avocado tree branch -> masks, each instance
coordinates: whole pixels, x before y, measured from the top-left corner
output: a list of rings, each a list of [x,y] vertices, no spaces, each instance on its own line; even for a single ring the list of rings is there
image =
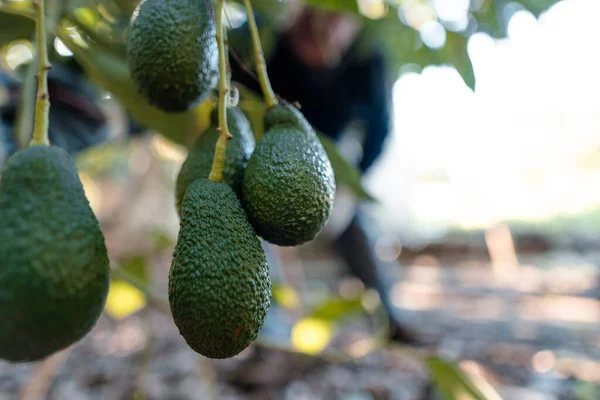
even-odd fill
[[[14,137],[19,148],[27,146],[30,140],[33,129],[33,125],[36,99],[36,84],[37,54],[31,63],[27,65],[19,103],[17,109],[17,122]],[[63,0],[51,0],[46,6],[45,28],[47,46],[52,46],[57,28],[63,9]],[[35,11],[31,9],[32,18],[35,20],[36,15]],[[35,32],[30,42],[34,43],[36,40],[36,34]],[[0,11],[2,10],[1,5],[1,0],[0,1]]]
[[[33,4],[36,14],[36,41],[37,51],[38,71],[36,75],[37,79],[37,91],[35,107],[34,126],[33,136],[29,145],[38,145],[49,146],[48,132],[50,103],[47,82],[47,77],[48,71],[51,67],[49,62],[47,48],[45,17],[44,0],[34,0]]]
[[[271,86],[267,71],[266,64],[262,47],[252,7],[250,0],[243,0],[247,11],[248,22],[251,34],[254,49],[255,63],[260,85],[268,107],[272,107],[278,103],[277,99]]]
[[[215,148],[215,153],[212,168],[208,179],[215,182],[221,182],[223,177],[223,173],[227,143],[228,140],[232,138],[228,128],[227,117],[227,108],[229,101],[229,78],[227,68],[227,58],[228,54],[225,51],[225,41],[224,37],[225,31],[223,23],[223,13],[224,0],[217,0],[216,23],[216,38],[218,46],[219,60],[219,95],[218,112],[219,128],[218,126],[219,136]]]

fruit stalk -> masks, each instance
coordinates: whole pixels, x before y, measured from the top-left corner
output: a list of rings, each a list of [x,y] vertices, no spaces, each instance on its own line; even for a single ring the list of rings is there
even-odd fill
[[[247,11],[248,22],[253,44],[256,68],[260,85],[268,107],[271,107],[279,103],[273,91],[268,75],[263,51],[252,7],[250,0],[244,0],[244,4]]]
[[[216,38],[218,46],[219,62],[219,97],[218,110],[219,128],[218,126],[219,136],[215,148],[215,153],[212,168],[208,179],[215,182],[221,182],[223,178],[223,171],[225,163],[225,159],[227,143],[232,137],[229,131],[227,119],[227,107],[229,100],[229,83],[227,67],[227,54],[225,51],[225,42],[224,37],[225,29],[223,23],[223,13],[224,0],[217,0],[216,31]]]
[[[37,51],[38,71],[36,75],[37,81],[37,91],[35,109],[33,135],[29,145],[38,145],[49,146],[48,130],[49,120],[49,110],[50,104],[47,83],[47,76],[48,72],[51,68],[48,57],[47,48],[44,0],[34,0],[33,5],[36,15],[36,41]]]

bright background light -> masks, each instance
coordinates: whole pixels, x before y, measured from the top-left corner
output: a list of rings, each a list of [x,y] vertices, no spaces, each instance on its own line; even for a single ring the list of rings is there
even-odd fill
[[[558,214],[579,212],[600,206],[600,169],[582,168],[582,160],[600,148],[600,53],[600,26],[595,19],[600,12],[600,2],[596,0],[567,0],[557,4],[537,19],[527,11],[516,11],[508,22],[508,38],[496,41],[482,32],[471,36],[468,48],[477,81],[475,93],[466,87],[459,74],[451,67],[427,67],[420,74],[408,72],[401,75],[393,89],[395,129],[380,160],[367,177],[367,186],[383,203],[384,221],[404,231],[424,235],[436,234],[450,226],[481,227],[500,220],[518,218],[549,218]]]

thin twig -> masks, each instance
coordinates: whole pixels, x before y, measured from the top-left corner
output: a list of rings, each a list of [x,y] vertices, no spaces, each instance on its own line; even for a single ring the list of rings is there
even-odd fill
[[[45,21],[45,13],[44,0],[34,0],[33,5],[36,12],[36,37],[38,66],[37,81],[38,79],[34,121],[34,130],[30,145],[38,145],[49,146],[48,130],[50,102],[48,92],[47,78],[48,72],[51,68],[48,57]]]
[[[24,82],[21,89],[21,95],[18,106],[17,113],[16,133],[15,138],[19,148],[25,147],[31,139],[33,128],[36,99],[36,91],[35,72],[38,67],[38,54],[35,54],[33,60],[26,68]],[[49,4],[45,21],[46,41],[46,47],[52,46],[60,17],[62,14],[63,0],[51,0]],[[32,43],[36,41],[37,31],[31,40]]]
[[[252,39],[257,73],[259,78],[259,82],[268,107],[271,107],[279,103],[274,93],[267,73],[266,64],[258,30],[256,23],[255,18],[250,0],[244,0],[245,7],[246,7],[248,22]]]
[[[142,351],[140,365],[136,381],[136,390],[132,400],[146,400],[148,397],[147,393],[148,383],[148,375],[152,361],[153,348],[155,341],[155,333],[153,328],[150,314],[144,313],[142,318],[146,329],[146,342]]]
[[[28,385],[23,387],[19,394],[19,400],[36,400],[45,398],[56,375],[67,358],[70,348],[66,349],[56,353],[42,361],[37,367]]]
[[[216,37],[218,46],[219,60],[219,102],[218,106],[219,128],[218,126],[219,136],[215,148],[215,153],[211,171],[208,179],[214,182],[221,182],[223,177],[223,171],[225,163],[225,159],[227,143],[232,137],[229,131],[227,120],[227,108],[229,101],[229,78],[227,68],[227,54],[225,51],[225,42],[224,38],[225,30],[223,24],[223,13],[224,0],[218,0],[216,20]]]

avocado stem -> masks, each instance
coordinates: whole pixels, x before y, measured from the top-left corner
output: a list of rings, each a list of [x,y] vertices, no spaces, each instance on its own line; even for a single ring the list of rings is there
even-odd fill
[[[256,68],[260,85],[268,107],[272,107],[278,104],[277,98],[274,93],[268,76],[265,59],[253,10],[250,0],[244,0],[245,7],[247,11],[248,22],[253,44]]]
[[[51,68],[48,57],[47,48],[45,17],[44,0],[34,0],[33,5],[35,9],[36,19],[36,41],[37,51],[38,71],[36,75],[37,81],[37,90],[35,108],[33,132],[32,138],[30,142],[30,146],[35,145],[50,146],[48,135],[49,113],[50,103],[47,82],[47,76],[48,72]]]
[[[211,170],[208,179],[215,182],[221,182],[223,178],[223,171],[225,163],[225,159],[227,143],[232,137],[229,131],[227,119],[227,108],[229,100],[229,80],[227,68],[227,54],[225,51],[225,28],[223,24],[223,10],[224,0],[217,0],[216,31],[216,38],[218,46],[219,64],[219,91],[218,114],[219,125],[218,128],[219,136],[215,148],[215,153]]]

